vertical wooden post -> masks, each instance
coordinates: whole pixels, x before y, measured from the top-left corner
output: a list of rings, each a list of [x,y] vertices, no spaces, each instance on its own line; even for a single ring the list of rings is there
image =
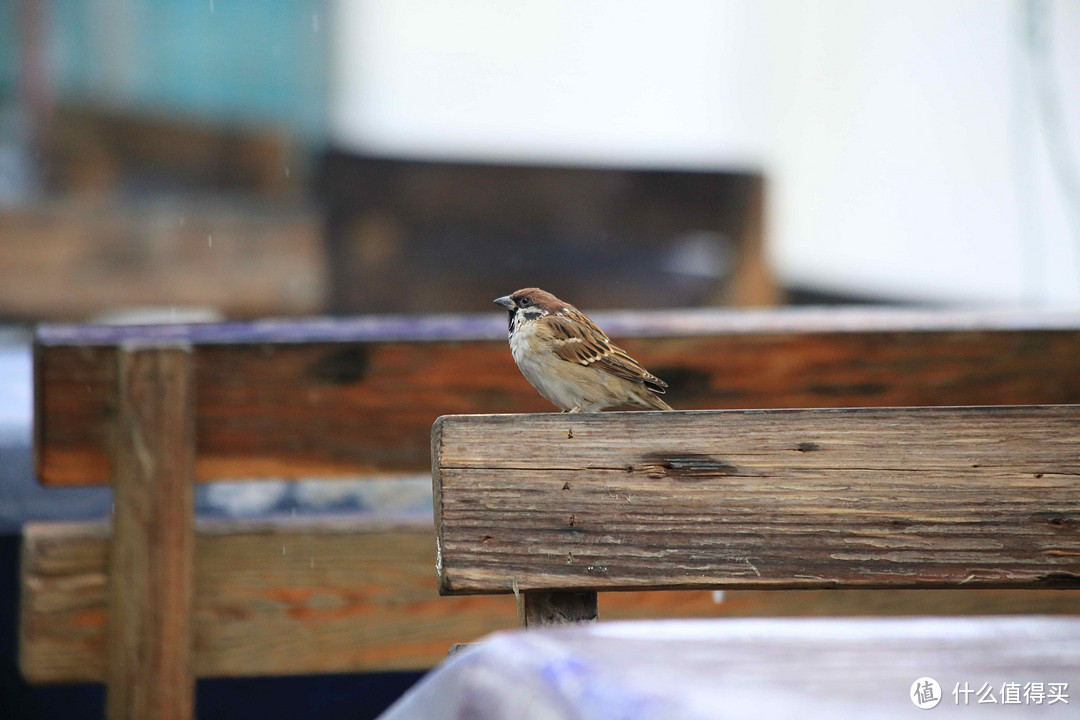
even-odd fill
[[[519,627],[538,627],[596,621],[598,617],[598,602],[597,593],[592,591],[524,591],[517,597],[517,613]]]
[[[116,430],[113,450],[114,494],[113,532],[109,558],[109,605],[106,670],[108,720],[190,720],[194,714],[194,677],[192,665],[192,624],[194,529],[193,477],[194,461],[194,392],[192,351],[184,347],[119,349]]]
[[[767,261],[765,252],[766,238],[766,191],[765,180],[759,176],[747,180],[748,186],[744,195],[744,208],[735,267],[730,287],[713,299],[719,304],[727,303],[742,307],[776,306],[783,301],[782,294]]]

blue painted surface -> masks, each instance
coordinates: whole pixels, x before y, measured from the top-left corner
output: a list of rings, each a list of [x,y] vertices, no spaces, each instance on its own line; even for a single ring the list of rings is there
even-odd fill
[[[51,56],[61,99],[152,114],[165,114],[231,124],[279,127],[313,141],[321,139],[325,130],[329,19],[324,0],[117,0],[108,4],[86,0],[53,0],[50,6]]]
[[[12,100],[16,93],[16,63],[17,53],[16,12],[15,3],[9,0],[0,2],[0,108],[6,102]]]

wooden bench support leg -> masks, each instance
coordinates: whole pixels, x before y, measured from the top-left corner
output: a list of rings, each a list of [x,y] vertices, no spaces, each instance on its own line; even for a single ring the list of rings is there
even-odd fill
[[[110,548],[108,628],[106,671],[108,720],[190,720],[194,715],[194,677],[192,665],[192,623],[194,532],[193,476],[194,456],[194,394],[191,350],[184,347],[127,349],[118,350],[118,401],[113,454],[114,490],[113,538]]]
[[[538,627],[585,622],[592,622],[598,620],[598,600],[596,592],[586,591],[562,591],[550,592],[540,591],[530,592],[521,592],[517,599],[518,615],[518,623],[520,627]]]

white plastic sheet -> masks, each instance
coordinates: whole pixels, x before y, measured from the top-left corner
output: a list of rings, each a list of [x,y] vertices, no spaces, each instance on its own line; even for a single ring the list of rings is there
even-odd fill
[[[629,720],[759,718],[921,718],[918,704],[936,701],[932,717],[977,717],[989,711],[995,717],[1074,717],[1080,707],[1080,618],[1013,618],[801,619],[696,620],[605,624],[494,635],[438,667],[382,716],[382,720]],[[1058,695],[1052,704],[1045,694],[1052,684]],[[980,702],[981,693],[997,702]],[[916,681],[933,678],[935,686]]]

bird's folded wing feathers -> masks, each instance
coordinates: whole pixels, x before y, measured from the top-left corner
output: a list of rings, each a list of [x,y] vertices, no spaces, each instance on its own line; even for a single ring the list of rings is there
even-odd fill
[[[587,366],[598,367],[619,377],[648,384],[654,392],[663,393],[668,384],[649,372],[623,350],[617,346],[586,316],[574,310],[566,310],[561,313],[546,316],[539,321],[551,332],[555,345],[554,352],[560,359]]]

